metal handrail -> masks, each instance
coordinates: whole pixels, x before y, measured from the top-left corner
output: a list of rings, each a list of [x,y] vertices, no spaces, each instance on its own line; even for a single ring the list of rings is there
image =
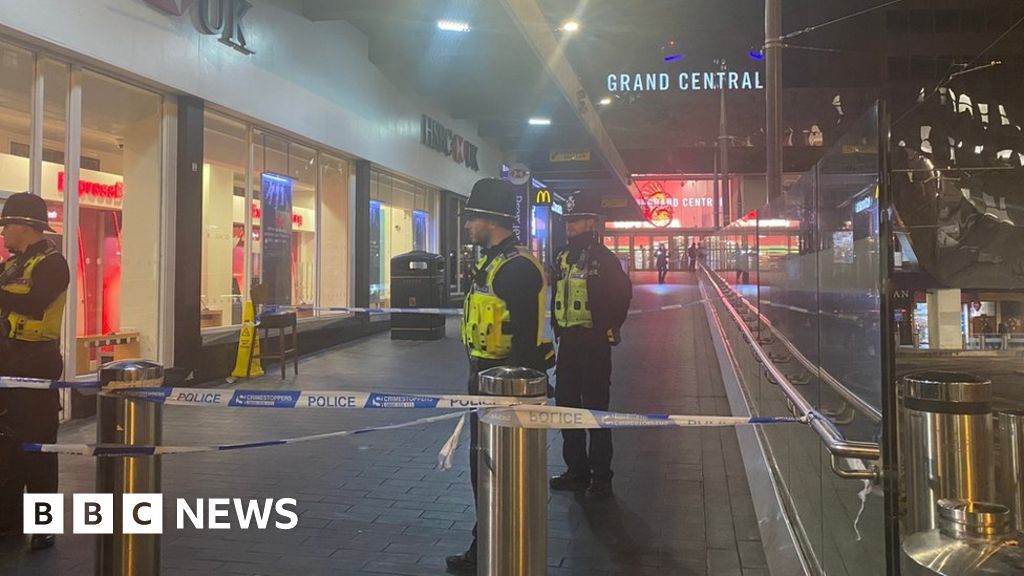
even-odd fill
[[[844,479],[866,479],[876,482],[880,480],[880,470],[873,465],[870,469],[858,470],[843,467],[839,459],[848,458],[877,461],[881,458],[880,447],[877,443],[847,440],[828,418],[818,412],[796,388],[770,358],[733,305],[729,302],[719,285],[706,267],[702,268],[741,332],[744,339],[750,346],[757,360],[777,383],[798,417],[803,418],[819,437],[830,454],[832,471]]]
[[[840,396],[855,408],[874,422],[881,422],[883,416],[879,410],[855,394],[823,368],[814,364],[801,353],[794,344],[777,329],[773,325],[770,320],[763,315],[749,301],[741,297],[744,304],[750,311],[757,315],[762,324],[768,327],[774,337],[778,339],[797,360],[809,371],[814,373]],[[707,274],[711,274],[711,270],[707,270]]]

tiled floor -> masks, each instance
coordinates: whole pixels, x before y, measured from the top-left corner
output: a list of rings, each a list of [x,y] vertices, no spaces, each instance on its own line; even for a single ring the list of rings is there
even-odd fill
[[[290,531],[175,531],[171,515],[162,542],[162,574],[260,574],[431,575],[444,573],[444,555],[460,552],[469,542],[474,517],[465,442],[459,450],[454,470],[436,470],[437,452],[454,427],[451,422],[360,436],[236,452],[165,457],[162,465],[165,499],[187,497],[297,498],[301,516],[298,528]],[[549,573],[553,575],[760,575],[768,573],[735,435],[731,429],[653,429],[615,432],[615,500],[595,504],[561,493],[552,494],[549,507]],[[647,311],[682,303],[682,308],[632,315],[623,331],[623,342],[614,352],[612,410],[635,412],[729,414],[700,297],[690,274],[674,273],[666,285],[649,284],[656,275],[636,276],[633,308]],[[305,358],[298,377],[283,381],[273,375],[248,383],[244,387],[437,392],[463,392],[467,364],[452,323],[446,339],[433,342],[391,341],[386,333]],[[297,411],[164,408],[166,444],[204,444],[279,438],[402,421],[425,415],[428,411]],[[63,535],[54,550],[28,555],[21,542],[0,542],[0,574],[92,574],[95,541],[87,536]],[[66,494],[93,490],[95,461],[80,457],[61,458],[61,490]],[[94,438],[94,422],[82,420],[63,427],[61,442],[88,442]],[[550,433],[549,472],[562,471],[559,434]]]

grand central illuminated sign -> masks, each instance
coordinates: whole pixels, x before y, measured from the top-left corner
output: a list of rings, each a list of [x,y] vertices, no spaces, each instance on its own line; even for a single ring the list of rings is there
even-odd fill
[[[609,92],[664,92],[672,90],[687,91],[712,90],[759,90],[764,88],[760,72],[717,71],[719,72],[682,72],[674,77],[668,73],[633,73],[607,74],[607,88]]]

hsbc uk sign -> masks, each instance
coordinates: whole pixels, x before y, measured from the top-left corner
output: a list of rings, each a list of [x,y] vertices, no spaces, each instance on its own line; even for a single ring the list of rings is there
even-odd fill
[[[247,41],[242,22],[245,15],[252,8],[252,4],[247,0],[178,0],[143,0],[150,6],[160,11],[173,16],[183,16],[195,5],[192,16],[196,27],[202,34],[219,36],[220,42],[244,54],[249,55],[255,53],[247,45]]]
[[[461,164],[474,171],[479,171],[477,156],[478,147],[454,132],[436,120],[426,115],[422,115],[421,128],[421,144],[439,152],[449,157],[456,163]]]

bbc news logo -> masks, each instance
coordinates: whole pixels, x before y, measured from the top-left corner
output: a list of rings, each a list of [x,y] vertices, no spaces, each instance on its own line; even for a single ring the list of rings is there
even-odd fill
[[[271,527],[280,530],[291,530],[298,526],[298,516],[294,509],[298,502],[293,498],[252,500],[233,498],[200,498],[193,501],[179,497],[175,503],[175,526],[179,531],[189,527],[201,530],[257,529],[265,530]],[[123,494],[121,502],[121,534],[162,534],[164,530],[163,494]],[[76,534],[113,534],[115,514],[114,494],[73,494],[72,532]],[[64,494],[24,494],[23,533],[28,534],[63,534],[65,523]]]

